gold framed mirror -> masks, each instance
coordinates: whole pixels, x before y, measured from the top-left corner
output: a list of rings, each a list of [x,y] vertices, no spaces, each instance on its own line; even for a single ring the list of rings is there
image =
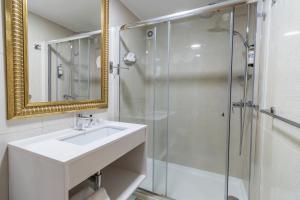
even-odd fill
[[[89,1],[79,0],[48,0],[44,1],[36,0],[5,0],[6,44],[7,100],[7,119],[15,119],[35,116],[95,109],[104,108],[108,107],[108,87],[109,27],[108,23],[109,15],[109,0],[93,0]]]

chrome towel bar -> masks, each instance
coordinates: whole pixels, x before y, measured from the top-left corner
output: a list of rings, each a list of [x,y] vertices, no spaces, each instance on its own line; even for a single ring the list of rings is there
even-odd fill
[[[260,110],[260,112],[270,116],[273,118],[277,119],[291,125],[296,127],[299,128],[300,128],[300,123],[295,122],[286,118],[279,116],[275,114],[275,109],[276,108],[272,107],[269,109],[264,109]]]

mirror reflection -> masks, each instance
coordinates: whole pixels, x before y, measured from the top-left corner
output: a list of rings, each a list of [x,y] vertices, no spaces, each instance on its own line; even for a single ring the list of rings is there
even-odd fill
[[[29,102],[79,101],[88,100],[101,100],[101,19],[100,15],[101,5],[101,0],[91,0],[87,1],[83,0],[28,0],[28,62]]]

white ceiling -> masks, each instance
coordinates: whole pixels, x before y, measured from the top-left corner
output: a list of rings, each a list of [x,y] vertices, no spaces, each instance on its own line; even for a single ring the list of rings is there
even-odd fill
[[[214,2],[217,0],[120,0],[125,6],[139,18],[142,20],[161,16],[170,14],[181,11],[197,8],[206,5],[210,2]]]
[[[101,3],[100,5],[101,0],[28,0],[28,10],[36,14],[56,23],[69,29],[75,32],[84,32],[98,30],[100,29],[100,9]]]
[[[100,4],[101,0],[28,0],[28,10],[36,14],[56,23],[73,31],[78,33],[83,32],[98,30],[100,29]],[[214,2],[217,0],[110,0],[113,1],[120,1],[140,19],[142,20],[161,16],[173,13],[180,11],[196,8],[201,6],[206,5],[210,2]]]

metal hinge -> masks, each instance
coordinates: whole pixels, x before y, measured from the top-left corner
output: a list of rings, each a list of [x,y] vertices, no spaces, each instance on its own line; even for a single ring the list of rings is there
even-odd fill
[[[264,22],[266,20],[267,14],[264,12],[260,13],[257,13],[257,17],[261,17],[263,20]]]
[[[118,64],[117,70],[117,74],[120,75],[120,64]]]
[[[113,67],[114,69],[113,64],[113,62],[111,60],[109,67],[111,75],[113,72]]]
[[[129,68],[124,67],[120,67],[120,64],[119,64],[115,67],[112,61],[111,60],[109,67],[110,73],[112,74],[114,70],[112,69],[116,69],[117,71],[118,76],[120,73],[120,69],[124,69],[129,70]]]

